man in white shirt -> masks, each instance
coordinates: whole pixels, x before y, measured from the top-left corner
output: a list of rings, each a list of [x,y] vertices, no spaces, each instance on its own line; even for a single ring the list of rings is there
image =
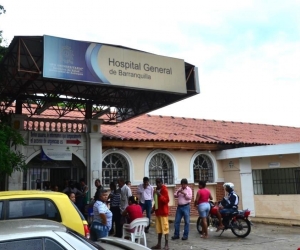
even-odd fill
[[[128,205],[128,198],[133,195],[132,194],[131,189],[126,185],[124,180],[123,178],[119,178],[118,181],[118,185],[120,189],[121,196],[120,203],[120,209],[121,215],[122,213]]]
[[[147,234],[149,231],[150,224],[151,218],[151,213],[153,197],[153,187],[150,185],[148,177],[144,177],[143,180],[143,184],[140,184],[138,187],[137,192],[140,197],[140,205],[142,209],[142,211],[143,213],[146,209],[146,216],[147,216],[149,220],[149,224],[145,231]]]

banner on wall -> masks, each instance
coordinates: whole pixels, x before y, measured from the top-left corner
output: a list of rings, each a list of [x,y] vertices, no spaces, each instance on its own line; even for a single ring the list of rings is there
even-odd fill
[[[29,133],[29,137],[28,144],[31,145],[44,145],[55,146],[53,145],[62,146],[85,146],[84,138],[84,134],[80,133],[62,133],[58,132],[38,131],[30,131]]]
[[[187,93],[186,86],[185,65],[184,60],[151,54],[149,53],[116,47],[103,44],[78,41],[50,36],[44,36],[44,50],[43,77],[50,78],[106,84],[139,89],[146,89],[179,93]]]
[[[56,160],[62,160],[71,161],[72,159],[72,147],[70,146],[42,146],[42,151],[41,158],[43,161]]]

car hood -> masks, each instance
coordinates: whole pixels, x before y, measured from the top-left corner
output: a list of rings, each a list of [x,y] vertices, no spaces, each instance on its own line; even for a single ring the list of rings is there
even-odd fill
[[[146,247],[143,245],[132,242],[128,240],[114,237],[104,237],[106,238],[102,238],[96,242],[98,244],[106,249],[105,247],[106,243],[108,245],[115,246],[111,249],[118,249],[118,246],[120,249],[137,250],[148,250],[151,248]]]

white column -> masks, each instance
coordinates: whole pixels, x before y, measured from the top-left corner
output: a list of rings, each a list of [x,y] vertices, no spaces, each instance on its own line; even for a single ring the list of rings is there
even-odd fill
[[[88,184],[90,192],[90,197],[93,197],[96,191],[96,187],[95,187],[94,183],[96,179],[102,179],[102,136],[101,132],[100,127],[102,123],[102,120],[89,120],[87,124],[88,133],[87,140],[88,140],[87,147],[87,176]]]
[[[252,172],[251,163],[251,159],[248,157],[244,157],[246,158],[241,158],[239,161],[240,167],[240,171],[241,187],[242,195],[243,209],[249,209],[251,212],[250,216],[255,216],[255,205],[254,200],[253,183]]]

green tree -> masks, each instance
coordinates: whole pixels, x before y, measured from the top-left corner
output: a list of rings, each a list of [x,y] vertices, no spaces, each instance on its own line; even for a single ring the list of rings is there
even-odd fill
[[[20,132],[14,129],[12,125],[11,116],[12,114],[5,113],[4,111],[0,110],[0,190],[5,189],[5,183],[6,177],[11,175],[15,171],[21,171],[26,170],[25,157],[20,151],[16,150],[18,145],[25,145],[25,141],[23,137]],[[2,35],[2,31],[0,31],[0,67],[1,65],[1,61],[7,49],[7,48],[1,45],[3,39]],[[0,68],[0,86],[3,79],[2,72],[3,68]],[[5,13],[4,7],[0,5],[0,15]],[[0,99],[0,102],[4,101]]]
[[[2,34],[2,30],[0,30],[0,63],[2,59],[7,50],[7,47],[3,46],[2,45],[3,39]],[[5,13],[6,11],[2,5],[0,5],[0,15]]]
[[[11,175],[15,171],[22,171],[26,169],[25,157],[22,153],[18,151],[12,149],[16,149],[18,145],[25,145],[25,141],[22,135],[16,130],[12,127],[11,118],[11,114],[8,114],[1,111],[0,116],[0,177],[4,178],[7,175]]]

